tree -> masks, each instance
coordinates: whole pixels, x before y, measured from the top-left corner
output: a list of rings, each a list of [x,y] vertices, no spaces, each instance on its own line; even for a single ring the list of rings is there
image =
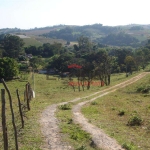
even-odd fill
[[[126,71],[125,62],[124,61],[127,55],[128,56],[132,56],[133,54],[132,49],[127,49],[123,48],[119,49],[121,48],[117,49],[114,49],[110,50],[109,54],[112,56],[114,56],[118,59],[116,59],[117,63],[119,66],[121,72]]]
[[[89,90],[90,89],[90,85],[94,77],[94,66],[92,62],[88,61],[86,61],[82,67],[82,75],[81,73],[82,80],[87,80],[87,89]]]
[[[31,59],[30,60],[30,66],[34,69],[38,69],[39,66],[43,63],[41,58],[39,57],[35,57]]]
[[[95,75],[96,76],[98,76],[102,84],[103,81],[106,85],[108,85],[110,84],[110,82],[111,69],[112,63],[112,58],[109,56],[108,56],[107,52],[103,50],[99,50],[96,54],[94,62],[93,61],[95,68],[94,67]]]
[[[135,47],[139,46],[139,40],[136,38],[128,34],[121,32],[116,34],[112,33],[108,34],[107,36],[101,39],[101,43],[104,44],[116,46],[130,46]]]
[[[50,43],[44,43],[43,46],[43,56],[48,57],[50,57],[54,55],[52,47]]]
[[[144,70],[146,63],[145,62],[144,51],[143,53],[142,49],[137,49],[139,50],[136,50],[134,58],[135,60],[137,71],[140,69],[141,66]]]
[[[125,60],[124,61],[126,65],[126,73],[129,72],[132,74],[133,69],[135,66],[135,61],[133,57],[131,56],[126,56]]]
[[[50,60],[48,67],[47,65],[47,69],[54,68],[52,69],[56,69],[62,72],[67,71],[68,71],[68,65],[71,64],[72,59],[73,61],[74,55],[74,54],[65,53],[60,55],[55,55],[51,58],[51,62]]]
[[[23,40],[19,37],[14,35],[7,34],[7,36],[6,34],[3,41],[3,45],[5,52],[5,56],[7,56],[13,58],[17,58],[22,51],[22,48],[24,44]]]
[[[60,43],[54,42],[51,46],[52,49],[54,54],[60,54],[60,52],[62,49],[62,44]]]
[[[36,55],[40,55],[40,54],[37,49],[36,46],[32,46],[30,45],[29,47],[25,47],[25,52],[28,54]]]
[[[18,75],[19,71],[19,69],[17,61],[12,58],[4,57],[6,58],[0,58],[0,78],[5,78],[6,79],[11,78]]]
[[[81,36],[78,40],[79,49],[84,52],[90,52],[92,48],[92,44],[87,37]]]

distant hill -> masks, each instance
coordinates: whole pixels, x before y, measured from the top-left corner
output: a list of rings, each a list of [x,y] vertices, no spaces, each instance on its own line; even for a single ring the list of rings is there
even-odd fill
[[[32,44],[38,46],[38,45],[42,45],[44,43],[48,43],[59,42],[63,44],[65,44],[67,41],[72,42],[76,42],[78,38],[82,35],[86,36],[87,37],[92,41],[97,43],[110,45],[113,46],[126,46],[137,47],[141,45],[150,37],[150,25],[139,25],[135,24],[120,26],[113,26],[115,27],[109,26],[104,26],[101,24],[95,24],[91,25],[77,26],[71,25],[61,25],[49,27],[37,28],[27,30],[17,29],[19,28],[10,29],[8,28],[4,29],[0,29],[0,34],[15,34],[23,38],[27,46]],[[23,35],[25,36],[20,36]]]

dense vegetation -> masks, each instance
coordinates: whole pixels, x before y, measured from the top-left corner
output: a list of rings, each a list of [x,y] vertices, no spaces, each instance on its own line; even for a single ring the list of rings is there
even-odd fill
[[[108,45],[119,46],[127,46],[136,47],[138,44],[139,40],[132,36],[128,34],[126,34],[122,32],[121,32],[117,34],[113,34],[113,33],[107,35],[106,37],[102,38],[101,43]]]
[[[24,43],[23,39],[16,35],[20,33],[12,34],[0,34],[0,57],[9,57],[15,59],[19,64],[20,69],[25,69],[27,70],[30,66],[34,69],[45,69],[50,70],[52,69],[56,72],[70,72],[70,76],[76,76],[82,81],[86,80],[90,82],[92,79],[96,78],[100,80],[105,82],[106,85],[110,83],[110,77],[111,73],[115,73],[122,72],[131,73],[136,70],[144,69],[148,63],[150,58],[150,43],[149,39],[145,46],[140,47],[140,42],[136,37],[128,32],[141,32],[145,30],[144,26],[132,26],[114,27],[104,26],[101,24],[93,24],[95,25],[77,26],[65,26],[61,25],[57,27],[51,27],[51,31],[42,35],[53,38],[61,38],[66,40],[66,46],[59,42],[49,43],[44,43],[39,46],[32,45],[24,47]],[[80,68],[67,68],[71,64],[76,64],[82,67]],[[78,42],[71,45],[69,41],[76,41]],[[49,27],[41,29],[45,31]],[[17,30],[20,32],[24,32],[25,31]],[[39,31],[36,28],[35,31]],[[138,46],[138,48],[134,48]],[[16,31],[17,29],[13,30]],[[112,47],[108,46],[111,45]]]
[[[11,33],[19,35],[28,35],[32,36],[34,35],[39,36],[34,38],[38,40],[37,41],[38,43],[40,38],[41,42],[42,42],[41,38],[47,37],[46,38],[45,40],[50,38],[55,40],[62,39],[68,41],[68,42],[73,41],[77,41],[77,37],[78,38],[83,35],[87,37],[94,42],[104,44],[119,46],[124,46],[139,47],[139,46],[144,44],[147,39],[150,35],[150,26],[148,25],[138,25],[134,24],[123,26],[114,26],[116,27],[109,26],[105,26],[101,24],[95,24],[91,25],[77,26],[62,25],[54,26],[50,27],[36,28],[28,30],[23,30],[15,28],[13,29],[7,29],[9,28],[4,29],[0,29],[0,34],[6,34]],[[110,36],[113,35],[113,38]],[[110,41],[112,40],[113,42]]]
[[[0,58],[0,78],[11,79],[15,76],[17,76],[19,72],[19,68],[17,63],[14,59],[7,57],[3,58]]]
[[[143,42],[145,39],[143,33],[145,33],[146,30],[147,32],[147,28],[142,26],[134,26],[134,25],[130,27],[130,26],[121,27],[121,26],[112,27],[108,26],[104,26],[101,24],[93,24],[95,25],[77,26],[67,26],[61,29],[50,31],[49,33],[45,33],[42,35],[48,38],[61,39],[63,39],[67,41],[76,41],[77,39],[78,38],[83,35],[89,38],[93,41],[97,43],[105,44],[109,45],[118,46],[126,46],[137,47],[143,44]],[[139,34],[142,40],[139,41]]]
[[[47,43],[43,43],[43,45],[37,47],[32,45],[27,47],[23,47],[25,42],[19,37],[14,35],[8,34],[0,36],[1,57],[9,57],[14,59],[18,61],[20,68],[28,69],[29,66],[35,69],[41,68],[50,70],[51,69],[58,72],[70,72],[70,76],[77,76],[80,80],[84,82],[85,80],[89,82],[93,79],[96,78],[100,80],[105,82],[106,85],[110,84],[110,77],[111,73],[125,72],[131,73],[136,70],[137,72],[141,67],[143,70],[148,63],[150,58],[150,39],[145,46],[135,49],[127,47],[113,47],[105,46],[101,44],[93,42],[86,36],[81,36],[77,39],[78,43],[71,46],[68,41],[65,46],[60,43],[54,42],[53,44]],[[101,40],[105,41],[110,42],[109,44],[115,45],[116,41],[114,40],[118,39],[117,42],[123,45],[128,45],[137,41],[139,41],[129,35],[122,33],[118,33],[117,35],[113,34],[109,35]],[[71,64],[77,64],[81,66],[80,69],[75,67],[73,68],[67,68]],[[96,27],[101,29],[102,25],[97,25]],[[67,31],[72,31],[68,29],[63,29],[58,31],[66,30]],[[91,26],[87,26],[88,29]],[[122,38],[124,40],[124,44],[123,42]]]

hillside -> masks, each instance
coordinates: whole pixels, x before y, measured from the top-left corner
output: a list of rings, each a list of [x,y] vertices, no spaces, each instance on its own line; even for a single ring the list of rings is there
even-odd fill
[[[43,44],[44,43],[51,43],[58,42],[64,44],[66,44],[67,41],[71,42],[75,42],[82,35],[86,36],[87,37],[92,41],[94,42],[112,46],[123,46],[138,47],[145,43],[146,41],[150,36],[150,25],[138,25],[134,24],[122,26],[113,26],[115,27],[109,26],[104,26],[101,24],[94,24],[92,25],[77,26],[63,25],[53,26],[49,27],[37,28],[27,30],[17,29],[18,28],[11,29],[5,28],[7,29],[0,29],[0,34],[11,34],[24,35],[30,37],[28,39],[24,37],[23,38],[25,42],[25,46],[33,45],[38,46]]]

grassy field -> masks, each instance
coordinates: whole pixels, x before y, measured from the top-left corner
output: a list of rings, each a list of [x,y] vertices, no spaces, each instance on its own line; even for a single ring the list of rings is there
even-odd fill
[[[89,103],[82,108],[83,113],[88,119],[92,124],[94,124],[100,128],[101,128],[112,137],[116,139],[122,145],[128,150],[149,150],[150,148],[150,120],[150,114],[149,116],[150,110],[150,102],[149,104],[150,94],[146,93],[136,92],[141,90],[142,89],[146,89],[146,86],[150,86],[150,75],[148,75],[132,85],[126,87],[104,97],[98,99],[93,103]]]
[[[35,29],[31,30],[23,30],[21,33],[28,35],[28,36],[33,35],[35,36],[40,35],[47,33],[49,33],[51,31],[58,30],[64,27],[62,26],[63,27],[59,26],[60,27],[56,26],[54,27],[40,28]]]
[[[79,127],[79,125],[73,123],[72,118],[73,117],[71,113],[70,109],[66,110],[58,109],[57,116],[59,119],[60,123],[60,127],[62,131],[65,136],[62,138],[66,141],[67,141],[71,144],[77,149],[75,150],[82,148],[80,149],[84,148],[88,150],[97,149],[94,145],[92,145],[91,141],[91,137],[86,135]],[[86,117],[90,119],[88,120],[92,123],[93,123],[92,120],[99,120],[99,117],[101,110],[98,106],[98,108],[94,108],[100,104],[96,101],[91,104],[89,104],[83,109],[83,113],[85,113]],[[113,74],[111,78],[112,83],[111,86],[126,80],[125,74]],[[63,108],[66,107],[70,107],[70,108],[78,102],[74,102],[76,103],[69,103],[69,105],[67,106],[62,106]],[[90,100],[90,99],[95,96],[91,96],[91,97],[84,99],[83,99],[80,101]],[[98,90],[99,87],[95,87],[93,86],[91,90],[93,90],[94,93],[94,87],[95,89],[95,91]],[[102,87],[101,90],[106,88],[108,87]],[[106,117],[106,123],[109,123]],[[129,77],[128,79],[132,77],[137,74],[133,74],[135,75]],[[107,102],[110,103],[110,102],[111,101]],[[105,117],[102,118],[105,119]],[[111,128],[110,125],[109,128]],[[88,95],[90,94],[89,92]],[[91,114],[92,112],[92,116]],[[93,118],[95,119],[92,119]],[[114,120],[113,121],[114,123]]]
[[[47,106],[56,103],[67,101],[73,99],[77,97],[86,95],[87,93],[82,91],[80,93],[78,92],[74,92],[72,88],[68,87],[67,80],[46,80],[46,75],[39,74],[35,74],[35,90],[36,98],[32,100],[30,104],[31,109],[32,110],[25,113],[25,127],[24,129],[20,129],[21,127],[21,123],[19,117],[17,99],[16,93],[16,89],[19,89],[20,97],[23,104],[24,102],[24,95],[25,85],[28,81],[32,84],[31,85],[33,89],[33,83],[31,74],[27,74],[29,75],[22,75],[22,80],[15,80],[7,82],[6,83],[10,90],[12,97],[13,101],[13,105],[16,118],[16,122],[19,132],[19,149],[22,150],[31,150],[36,149],[36,150],[40,149],[40,145],[42,144],[42,138],[39,121],[42,110]],[[7,111],[6,115],[7,117],[8,133],[9,141],[9,150],[14,149],[14,145],[13,128],[11,122],[11,118],[8,100],[8,95],[6,98],[6,103]],[[2,138],[2,127],[0,124],[0,149],[3,149]],[[4,88],[1,82],[0,85],[0,89]],[[90,91],[88,92],[92,93],[94,89]],[[51,77],[54,78],[58,78],[56,77]],[[1,104],[0,102],[0,106],[1,108]]]
[[[32,46],[36,46],[36,47],[44,45],[42,44],[44,43],[48,43],[53,44],[54,42],[61,43],[64,45],[66,44],[66,41],[65,40],[57,39],[47,38],[40,36],[32,36],[29,38],[23,38],[24,43],[25,43],[24,47]]]
[[[60,39],[47,38],[40,36],[35,36],[35,39],[43,43],[48,43],[53,44],[54,42],[61,43],[64,45],[65,45],[67,41]]]
[[[25,43],[24,47],[33,46],[38,46],[36,47],[41,46],[43,45],[43,43],[39,41],[34,38],[30,37],[32,38],[23,38],[24,43]]]
[[[91,89],[87,91],[88,90],[78,92],[77,86],[75,92],[74,92],[73,88],[68,86],[68,80],[66,79],[61,80],[56,77],[49,77],[52,78],[56,78],[56,80],[46,80],[46,75],[36,74],[35,75],[35,92],[36,98],[31,100],[30,104],[31,110],[25,113],[25,128],[21,130],[21,123],[19,117],[17,99],[16,93],[16,89],[19,89],[20,97],[23,104],[24,104],[24,96],[25,84],[29,81],[33,89],[33,85],[32,74],[28,74],[26,75],[22,75],[22,79],[20,80],[15,80],[7,82],[6,83],[8,86],[12,95],[13,101],[13,105],[15,114],[17,129],[19,132],[19,139],[18,137],[19,145],[19,150],[40,150],[40,146],[42,145],[43,140],[40,128],[40,124],[39,121],[41,112],[49,105],[56,103],[58,103],[68,101],[78,97],[82,97],[105,88],[108,88],[106,87],[91,86]],[[79,148],[85,145],[87,148],[87,144],[90,148],[89,143],[90,143],[90,139],[89,135],[85,133],[77,126],[73,124],[71,124],[73,130],[69,132],[75,132],[74,129],[81,132],[83,136],[83,140],[84,142],[79,145],[79,141],[74,139],[70,139],[69,133],[63,129],[63,124],[68,126],[68,121],[67,117],[71,119],[71,112],[70,110],[66,111],[59,109],[58,114],[60,120],[63,120],[63,116],[64,118],[64,122],[62,122],[61,127],[62,131],[64,132],[65,140],[72,141],[71,144],[72,142],[73,147]],[[8,96],[6,96],[6,100],[7,112],[6,116],[7,116],[8,133],[9,141],[9,149],[12,150],[14,149],[14,139],[11,121],[10,108],[9,110]],[[116,74],[111,76],[112,85],[116,84],[127,79],[124,74]],[[0,149],[3,149],[2,136],[2,127],[0,124]],[[1,82],[0,85],[0,89],[4,88]],[[132,77],[137,74],[134,74],[128,78]],[[0,102],[0,106],[1,108],[1,104]],[[69,116],[64,116],[67,115]]]

